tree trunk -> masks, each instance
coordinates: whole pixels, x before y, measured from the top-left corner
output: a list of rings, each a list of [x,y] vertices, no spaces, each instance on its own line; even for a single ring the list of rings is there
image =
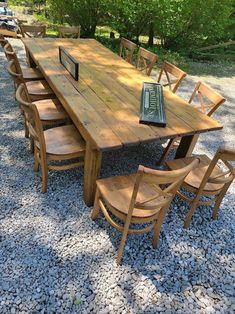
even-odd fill
[[[148,43],[148,47],[152,47],[154,43],[154,25],[152,21],[149,25],[149,36]]]

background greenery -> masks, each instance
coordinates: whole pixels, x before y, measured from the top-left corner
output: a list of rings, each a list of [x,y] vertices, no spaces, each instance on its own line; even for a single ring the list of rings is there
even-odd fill
[[[181,60],[184,56],[202,59],[213,60],[222,55],[226,58],[235,60],[234,45],[213,50],[208,53],[195,53],[198,48],[231,40],[235,40],[235,0],[119,0],[12,0],[11,4],[27,7],[30,13],[34,12],[36,19],[42,23],[47,23],[51,34],[55,31],[58,24],[81,25],[82,37],[96,37],[112,50],[117,51],[119,43],[117,39],[109,39],[109,34],[112,30],[116,38],[122,36],[146,46],[150,50],[155,51],[159,55],[168,53],[168,60]]]

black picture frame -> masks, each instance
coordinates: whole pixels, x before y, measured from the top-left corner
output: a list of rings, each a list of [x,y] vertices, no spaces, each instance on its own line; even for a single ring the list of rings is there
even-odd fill
[[[75,80],[78,81],[79,79],[79,62],[72,56],[69,53],[63,46],[59,46],[59,56],[60,62],[66,69]]]

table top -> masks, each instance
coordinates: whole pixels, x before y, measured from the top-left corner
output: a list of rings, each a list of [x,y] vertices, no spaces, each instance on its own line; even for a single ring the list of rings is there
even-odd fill
[[[142,143],[155,141],[159,139],[172,138],[179,136],[191,135],[204,132],[221,129],[221,124],[191,106],[180,97],[165,89],[164,96],[167,126],[163,128],[139,123],[140,101],[143,82],[155,82],[152,78],[147,76],[93,39],[78,39],[24,38],[23,41],[31,57],[40,68],[48,82],[84,138],[97,148],[101,150],[109,150]],[[60,64],[58,46],[64,46],[67,50],[80,63],[79,81],[75,81],[66,69]]]

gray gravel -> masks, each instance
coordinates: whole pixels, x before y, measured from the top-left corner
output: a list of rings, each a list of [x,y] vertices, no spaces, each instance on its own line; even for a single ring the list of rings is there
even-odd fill
[[[13,94],[13,85],[4,68],[6,64],[4,54],[0,50],[0,159],[0,283],[0,313],[157,313],[233,313],[235,309],[235,296],[233,284],[235,280],[234,249],[234,235],[235,231],[234,216],[235,192],[233,184],[222,203],[218,221],[211,220],[211,208],[199,207],[188,230],[184,230],[182,226],[187,209],[187,205],[176,197],[163,224],[158,250],[153,250],[151,246],[151,233],[143,236],[129,236],[124,254],[123,266],[117,266],[114,259],[120,240],[120,234],[115,230],[102,218],[93,223],[90,218],[90,209],[84,204],[82,195],[83,183],[83,169],[50,173],[48,193],[42,195],[39,174],[32,171],[33,157],[29,150],[29,143],[24,137],[23,124]],[[209,156],[213,155],[219,145],[226,143],[235,144],[234,101],[233,89],[235,81],[235,77],[225,75],[218,77],[206,77],[202,78],[220,91],[229,100],[214,116],[225,125],[224,131],[208,133],[202,136],[196,150],[199,153],[207,152]],[[139,163],[154,167],[154,162],[162,151],[160,143],[136,148],[105,154],[101,176],[107,176],[135,171]],[[187,99],[197,77],[189,77],[182,86],[181,93]],[[13,42],[21,49],[20,42]],[[222,70],[218,68],[220,75]]]

